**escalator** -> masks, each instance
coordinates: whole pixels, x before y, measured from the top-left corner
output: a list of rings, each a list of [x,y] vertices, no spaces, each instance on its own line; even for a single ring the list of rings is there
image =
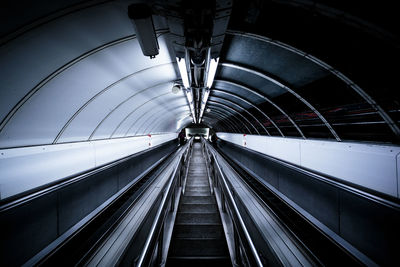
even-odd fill
[[[211,194],[209,180],[207,176],[206,162],[203,156],[200,143],[194,143],[192,155],[190,162],[187,180],[184,193],[180,200],[170,245],[166,266],[232,266],[227,245],[221,220],[216,201],[215,196]]]
[[[84,189],[83,185],[88,184],[93,191],[98,187],[105,188],[100,182],[102,176],[106,182],[114,178],[130,177],[130,182],[66,232],[45,247],[28,260],[22,259],[18,262],[10,257],[4,260],[6,253],[13,253],[10,248],[16,249],[19,239],[2,239],[2,261],[4,266],[30,265],[53,266],[58,264],[81,266],[275,266],[316,266],[346,264],[354,266],[363,265],[372,261],[345,249],[323,233],[296,210],[290,206],[273,191],[269,192],[264,184],[241,165],[218,151],[204,140],[197,142],[190,140],[187,144],[178,148],[168,145],[168,149],[159,153],[155,150],[134,156],[92,173],[77,177],[33,195],[0,207],[0,223],[3,229],[8,229],[14,236],[18,229],[29,230],[28,226],[49,214],[41,201],[55,195],[62,201],[65,192],[70,192],[68,202],[78,202],[82,205],[87,204],[80,199],[80,194],[71,194]],[[151,154],[160,158],[139,175],[134,175],[133,169],[127,169]],[[390,221],[398,222],[398,207],[385,207],[381,205],[380,209],[392,212]],[[19,219],[32,207],[43,211],[24,220]],[[92,200],[98,200],[98,194]],[[168,153],[171,149],[176,152]],[[9,227],[18,223],[14,228]]]

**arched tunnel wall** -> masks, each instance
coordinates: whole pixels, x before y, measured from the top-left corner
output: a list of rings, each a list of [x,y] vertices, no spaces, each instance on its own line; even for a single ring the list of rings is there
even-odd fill
[[[0,200],[16,195],[35,188],[86,172],[139,152],[144,151],[172,140],[176,140],[177,134],[172,134],[141,136],[127,138],[62,144],[8,149],[4,149],[0,150],[0,175],[1,179],[0,190]]]
[[[252,158],[252,151],[289,163],[375,195],[398,202],[400,195],[400,99],[396,67],[400,59],[400,39],[397,33],[397,10],[389,0],[372,4],[356,1],[246,0],[234,0],[232,9],[225,20],[227,26],[223,33],[215,78],[211,86],[201,122],[218,134],[233,158],[244,161],[254,171],[266,161],[264,157]],[[144,1],[154,5],[153,24],[160,52],[155,58],[144,57],[138,35],[127,13],[128,6],[141,0],[91,1],[6,1],[0,12],[0,202],[20,196],[58,181],[62,181],[136,154],[151,152],[153,147],[172,144],[169,149],[176,149],[175,141],[179,131],[194,122],[191,106],[170,38],[178,20],[171,20],[163,11],[174,11],[175,1]],[[86,214],[64,219],[68,222],[60,228],[55,219],[55,203],[45,203],[42,212],[49,208],[53,238],[57,237],[56,228],[65,230]],[[320,213],[315,216],[339,233],[340,224],[337,210],[328,214],[335,223],[326,222]],[[264,175],[272,184],[277,183],[279,174],[260,168],[259,176]],[[352,226],[347,228],[357,231],[357,222],[351,220],[352,213],[343,209]],[[341,200],[336,190],[329,204],[333,209]],[[359,241],[374,253],[373,242],[357,237]],[[318,188],[312,179],[306,192],[318,194]],[[40,224],[26,230],[34,235],[40,235]],[[70,190],[83,195],[89,187],[77,187]],[[13,245],[17,246],[25,240],[23,231]],[[253,150],[245,155],[235,145]],[[102,177],[104,184],[116,182]],[[351,208],[351,197],[343,200]],[[163,155],[155,153],[152,162]],[[352,233],[345,233],[346,238],[353,239]],[[324,207],[319,206],[313,210],[317,213]],[[156,9],[166,3],[165,10]],[[48,243],[39,237],[37,242]],[[22,215],[14,220],[24,220]],[[366,218],[373,220],[370,213]]]
[[[399,96],[391,64],[399,58],[398,38],[379,22],[379,13],[392,12],[387,2],[377,9],[365,4],[363,12],[351,5],[322,1],[317,5],[294,1],[235,1],[219,58],[217,71],[204,114],[203,123],[222,133],[248,134],[250,147],[305,167],[393,196],[399,197],[397,144],[400,137],[399,120]],[[72,2],[70,6],[43,0],[30,3],[32,13],[21,15],[18,4],[10,1],[2,13],[0,52],[0,136],[1,160],[0,197],[4,198],[30,188],[80,172],[138,151],[147,135],[152,134],[154,143],[168,140],[193,120],[184,90],[172,91],[173,86],[182,84],[174,50],[169,43],[170,26],[167,18],[160,13],[152,16],[160,53],[153,59],[143,56],[136,33],[127,14],[128,1]],[[270,22],[280,16],[289,24]],[[260,142],[251,134],[264,136]],[[315,152],[321,156],[318,160],[314,158]]]
[[[366,144],[346,142],[337,142],[274,137],[240,134],[220,133],[216,133],[219,138],[237,145],[245,147],[264,154],[328,176],[373,190],[394,197],[399,198],[399,182],[400,148],[396,146]]]
[[[30,187],[44,186],[37,188],[24,200],[25,195],[9,199],[10,209],[4,206],[0,215],[1,236],[0,245],[1,252],[0,263],[5,266],[37,265],[26,261],[30,260],[35,262],[34,256],[41,257],[39,252],[53,249],[58,243],[92,219],[103,209],[112,203],[139,181],[160,161],[176,151],[177,143],[175,139],[169,141],[163,140],[161,144],[148,147],[149,140],[128,140],[123,144],[118,144],[114,141],[105,145],[113,146],[122,145],[124,149],[108,148],[109,153],[105,153],[107,149],[100,150],[101,154],[97,158],[110,164],[103,164],[91,170],[86,170],[80,173],[75,173],[66,179],[54,180],[60,173],[59,168],[69,169],[76,172],[71,166],[62,166],[62,161],[45,160],[55,165],[51,168],[43,168],[43,161],[48,157],[61,158],[50,152],[37,155],[29,159],[33,163],[28,165],[26,171],[31,170],[33,179],[29,180],[30,174],[23,175],[27,180],[16,183],[10,180],[10,186],[5,189],[16,189],[26,190]],[[75,164],[82,168],[86,168],[90,164],[85,164],[88,159],[82,163],[80,161],[89,155],[75,153],[77,149],[68,152],[60,150],[65,153],[62,157],[71,157],[76,159]],[[140,149],[133,147],[139,143],[146,143]],[[127,155],[121,159],[122,154],[116,156],[115,152],[123,152]],[[22,166],[17,162],[9,162],[10,165]],[[109,163],[112,157],[120,159]],[[31,184],[35,182],[42,182],[42,184]],[[95,152],[89,149],[89,154]],[[3,253],[6,251],[12,251],[12,253]],[[19,173],[15,167],[14,171]]]
[[[259,137],[242,139],[233,137],[225,134],[224,139],[231,139],[227,142],[221,138],[217,141],[217,146],[225,155],[252,175],[272,191],[309,220],[320,227],[326,233],[337,240],[348,249],[357,253],[363,253],[379,264],[391,264],[396,261],[398,254],[395,248],[397,243],[397,237],[399,233],[398,223],[400,219],[397,209],[392,207],[392,202],[385,202],[387,196],[383,198],[377,197],[376,191],[369,191],[354,184],[349,184],[342,179],[336,179],[319,174],[314,171],[308,171],[293,164],[288,164],[280,159],[258,152],[263,145]],[[379,169],[381,164],[377,165],[373,163],[374,153],[370,153],[372,159],[371,166],[364,166],[365,170],[375,174],[377,166],[380,172],[385,172]],[[314,148],[313,153],[320,154],[323,160],[325,148],[316,152]],[[248,149],[247,144],[252,147],[257,149]],[[239,139],[241,143],[237,144],[235,140]],[[259,142],[253,143],[255,138]],[[343,148],[340,154],[344,154]],[[365,265],[373,265],[372,262]],[[365,177],[359,176],[360,180]],[[345,155],[344,159],[349,160]],[[363,175],[368,176],[368,172]],[[289,149],[290,145],[284,150]]]

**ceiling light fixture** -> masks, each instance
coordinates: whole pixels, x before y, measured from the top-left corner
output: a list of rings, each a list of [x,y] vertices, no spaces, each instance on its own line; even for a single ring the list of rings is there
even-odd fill
[[[196,119],[194,106],[193,99],[192,90],[190,86],[189,79],[188,70],[187,72],[186,62],[184,58],[176,58],[179,70],[181,75],[182,80],[184,87],[188,90],[185,90],[186,95],[189,105],[192,115],[194,123],[196,123]]]
[[[139,43],[142,51],[145,56],[149,56],[151,58],[155,58],[155,56],[159,54],[159,46],[153,22],[152,15],[153,15],[152,10],[150,6],[144,3],[135,3],[128,6],[128,15],[131,20]]]
[[[207,77],[206,87],[210,89],[213,83],[217,68],[219,60],[219,56],[218,58],[210,60],[209,65]]]
[[[202,100],[201,102],[198,120],[201,121],[207,102],[210,92],[215,76],[219,61],[219,57],[214,59],[210,58],[208,62],[207,61],[206,74],[206,86],[203,90]]]
[[[203,90],[203,96],[202,98],[200,112],[199,117],[199,121],[203,120],[202,119],[203,114],[205,109],[208,98],[210,93],[210,89],[207,88]]]
[[[189,78],[186,66],[186,62],[184,58],[176,58],[178,66],[181,76],[183,84],[185,88],[189,88],[190,86],[189,82]]]
[[[174,84],[172,88],[173,89],[171,89],[173,94],[178,94],[181,89],[179,85],[178,84]]]

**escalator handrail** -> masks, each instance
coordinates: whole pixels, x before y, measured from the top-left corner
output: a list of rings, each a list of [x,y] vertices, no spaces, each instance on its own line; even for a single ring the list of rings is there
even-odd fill
[[[168,208],[169,198],[170,198],[174,188],[173,185],[175,183],[178,170],[181,166],[180,163],[182,159],[188,157],[188,150],[190,149],[192,141],[191,139],[185,147],[185,152],[179,154],[179,158],[176,162],[174,168],[170,177],[172,177],[162,191],[163,193],[162,199],[154,219],[149,235],[148,235],[144,246],[140,255],[135,263],[135,266],[147,266],[150,261],[150,258],[153,254],[155,248],[152,245],[159,237],[160,232],[166,216],[162,216],[164,210]]]
[[[94,210],[86,216],[80,221],[65,232],[43,249],[40,251],[24,264],[28,266],[35,265],[42,263],[48,260],[53,254],[57,253],[59,249],[66,245],[70,240],[72,238],[77,235],[94,220],[104,212],[117,201],[127,193],[130,189],[147,176],[151,172],[156,169],[164,169],[166,164],[166,160],[170,154],[164,156],[150,166],[134,179],[115,194]],[[135,200],[130,203],[129,207],[133,206],[143,193],[140,193]],[[115,221],[118,222],[123,217],[129,208]],[[180,147],[177,151],[171,154],[178,153],[181,149]],[[150,184],[143,186],[146,187]]]
[[[214,163],[221,178],[222,184],[224,188],[225,196],[229,198],[229,202],[230,202],[232,206],[230,210],[235,213],[235,217],[237,218],[237,222],[239,225],[243,233],[250,248],[251,254],[252,255],[257,266],[263,266],[262,262],[259,256],[256,248],[253,242],[242,217],[232,194],[231,190],[228,185],[225,175],[214,152],[210,152],[210,148],[209,147],[210,145],[205,142],[204,143],[206,148],[208,152],[214,160]]]
[[[314,179],[318,180],[322,182],[343,190],[357,195],[362,198],[367,199],[381,205],[383,205],[400,211],[400,200],[396,198],[356,184],[339,179],[339,178],[320,173],[310,169],[302,167],[262,153],[248,148],[243,147],[233,143],[229,143],[229,144],[239,148],[250,152],[267,159],[304,174]],[[236,164],[243,165],[236,160],[237,159],[232,159]]]

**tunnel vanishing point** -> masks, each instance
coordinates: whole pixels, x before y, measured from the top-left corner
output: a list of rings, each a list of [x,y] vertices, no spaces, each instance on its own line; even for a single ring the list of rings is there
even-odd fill
[[[360,266],[398,266],[400,223],[400,100],[397,65],[400,60],[400,43],[398,9],[393,1],[265,0],[102,0],[18,1],[4,0],[1,5],[0,28],[0,266]]]

